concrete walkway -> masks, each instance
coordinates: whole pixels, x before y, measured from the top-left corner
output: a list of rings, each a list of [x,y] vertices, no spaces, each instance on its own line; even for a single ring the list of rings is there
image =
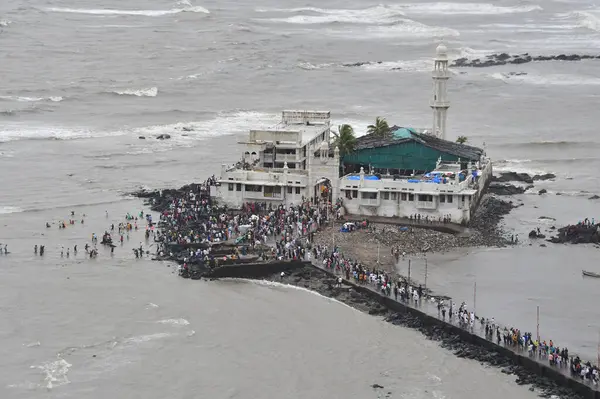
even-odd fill
[[[420,300],[416,307],[413,300],[405,301],[398,300],[397,302],[408,308],[414,309],[438,320],[442,323],[448,324],[460,328],[489,342],[494,346],[501,347],[512,352],[517,355],[529,357],[526,350],[521,352],[517,348],[510,346],[505,346],[502,339],[500,345],[496,344],[495,335],[493,340],[488,339],[485,335],[485,326],[480,324],[477,319],[474,327],[466,329],[460,326],[457,320],[453,318],[451,321],[449,317],[443,319],[438,311],[436,303],[433,303],[428,300]],[[577,377],[572,376],[570,370],[570,363],[565,367],[550,366],[547,359],[541,358],[537,354],[530,358],[542,366],[550,368],[560,373],[575,382],[583,384],[598,392],[596,397],[600,397],[600,385],[595,385],[589,380],[584,381]],[[328,269],[322,266],[322,262],[317,259],[313,259],[311,263],[316,267],[327,273],[342,277],[346,285],[351,286],[359,285],[352,281],[346,280],[343,272],[337,272],[333,269]],[[374,287],[370,282],[366,284],[360,284],[361,287],[367,288],[374,293],[379,295],[384,296],[381,292]],[[393,294],[389,297],[389,299],[395,301]],[[572,353],[569,355],[574,357]],[[501,331],[504,331],[502,326]]]

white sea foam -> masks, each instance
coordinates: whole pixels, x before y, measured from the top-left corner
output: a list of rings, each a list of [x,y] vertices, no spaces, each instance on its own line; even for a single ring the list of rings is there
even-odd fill
[[[305,70],[316,70],[323,69],[337,65],[333,63],[330,63],[313,64],[309,62],[301,62],[297,64],[298,67]]]
[[[18,207],[10,206],[0,206],[0,214],[4,214],[17,213],[23,212],[23,209]]]
[[[29,348],[37,347],[41,346],[41,342],[39,341],[35,341],[37,342],[32,342],[28,344],[24,345]]]
[[[148,308],[158,308],[159,306],[159,305],[152,303],[148,303]],[[141,189],[147,191],[151,191],[151,188],[146,186],[142,186]]]
[[[188,141],[216,136],[245,132],[252,128],[268,127],[277,123],[278,119],[277,115],[254,112],[241,111],[233,113],[224,113],[212,119],[195,122],[179,123],[164,125],[157,125],[133,129],[136,134],[150,137],[162,134],[167,134],[178,133],[176,138],[173,134],[171,139]]]
[[[289,289],[294,289],[300,291],[306,292],[317,296],[327,300],[328,301],[342,305],[355,311],[360,312],[360,311],[336,299],[325,296],[315,291],[302,287],[294,285],[265,280],[250,280],[233,278],[228,280],[242,281],[246,281],[254,284],[263,286],[284,288]]]
[[[554,85],[561,86],[582,86],[580,85],[588,86],[592,85],[593,86],[600,85],[600,78],[581,76],[560,74],[538,75],[534,74],[518,75],[511,75],[503,73],[494,73],[487,75],[492,78],[503,81],[510,84],[522,84],[544,86]]]
[[[72,365],[65,360],[59,357],[59,359],[54,361],[48,362],[38,366],[32,366],[32,368],[36,368],[42,370],[45,374],[44,382],[47,389],[52,389],[56,387],[70,383],[70,382],[67,376],[68,372]]]
[[[59,96],[41,97],[37,97],[17,96],[0,96],[0,100],[8,100],[20,102],[37,102],[44,101],[59,102],[63,100],[63,97]]]
[[[158,321],[157,323],[162,324],[167,324],[175,326],[186,326],[190,324],[188,320],[181,318],[177,318],[179,319],[167,319]]]
[[[339,22],[343,23],[370,24],[389,23],[397,21],[399,17],[404,15],[403,11],[387,6],[381,5],[363,9],[326,9],[310,7],[281,10],[275,10],[280,12],[303,13],[309,12],[321,15],[298,15],[285,18],[274,18],[270,20],[295,24],[318,24]]]
[[[193,7],[178,8],[167,10],[129,10],[107,9],[87,9],[71,8],[55,7],[47,8],[47,11],[53,12],[82,14],[99,15],[120,15],[139,16],[156,17],[177,14],[186,12],[193,13],[203,13],[208,14],[209,12],[206,8],[199,6],[191,6]]]
[[[428,25],[408,19],[404,19],[397,21],[394,25],[372,26],[368,27],[366,35],[361,36],[369,39],[374,38],[434,38],[455,37],[460,36],[460,33],[456,30],[449,28]],[[359,39],[362,37],[354,37]]]
[[[0,27],[8,27],[11,23],[12,25],[12,21],[4,19],[0,20]]]
[[[119,95],[124,95],[142,97],[156,97],[158,94],[158,88],[156,87],[149,87],[151,88],[137,89],[115,90],[112,92]]]
[[[4,142],[20,140],[38,140],[47,139],[62,140],[83,139],[95,137],[109,137],[127,134],[125,131],[95,131],[90,129],[74,127],[75,128],[59,127],[53,127],[41,126],[37,129],[30,126],[24,129],[17,126],[5,126],[0,128],[0,142]]]
[[[424,59],[420,60],[406,60],[385,62],[369,64],[364,65],[363,68],[367,70],[380,71],[387,71],[397,69],[408,72],[428,72],[432,70],[433,66],[433,60],[429,59]]]
[[[575,21],[579,27],[585,28],[596,32],[600,32],[600,10],[588,10],[586,11],[575,11],[565,14],[560,14],[556,16],[560,17],[565,17]]]
[[[408,14],[429,14],[456,15],[460,14],[465,15],[493,15],[502,14],[525,13],[542,10],[542,6],[536,5],[510,6],[501,6],[485,3],[454,3],[438,2],[436,3],[418,3],[402,4],[398,6]]]
[[[131,337],[124,340],[123,343],[128,344],[137,344],[142,343],[168,338],[175,336],[175,334],[165,333],[157,333],[153,334],[143,335]]]

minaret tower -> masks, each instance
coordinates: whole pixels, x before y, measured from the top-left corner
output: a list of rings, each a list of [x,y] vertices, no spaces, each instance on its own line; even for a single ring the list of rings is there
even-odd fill
[[[447,95],[447,85],[449,77],[447,50],[446,46],[444,44],[440,44],[436,50],[436,56],[432,75],[433,83],[433,93],[430,105],[433,111],[433,127],[432,134],[439,138],[446,139],[446,128],[447,112],[450,105]]]

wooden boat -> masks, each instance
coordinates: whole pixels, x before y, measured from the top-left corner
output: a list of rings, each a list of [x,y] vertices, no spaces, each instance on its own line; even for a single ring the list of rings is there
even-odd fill
[[[600,278],[600,274],[595,273],[583,270],[582,271],[583,276],[593,277]]]

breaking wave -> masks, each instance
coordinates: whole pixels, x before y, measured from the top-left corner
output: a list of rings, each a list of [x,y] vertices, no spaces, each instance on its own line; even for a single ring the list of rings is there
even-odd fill
[[[4,214],[17,213],[23,212],[23,209],[18,207],[10,206],[0,206],[0,214]]]
[[[389,23],[397,21],[399,17],[405,16],[402,11],[386,6],[381,5],[364,9],[326,9],[310,7],[289,9],[278,9],[273,11],[296,13],[312,13],[321,15],[300,15],[284,18],[274,18],[270,20],[274,21],[296,24],[314,24],[337,23],[373,24],[384,23]]]
[[[188,320],[181,318],[177,318],[179,319],[167,319],[158,321],[157,323],[162,324],[169,324],[175,326],[186,326],[190,324]]]
[[[4,128],[0,127],[0,142],[4,142],[22,140],[64,140],[83,139],[97,137],[109,137],[127,134],[123,131],[94,131],[89,129],[83,128],[50,127],[42,126],[38,128],[27,127],[26,130],[18,126],[10,127],[8,126]]]
[[[578,27],[587,29],[591,30],[595,32],[600,32],[600,10],[588,10],[586,11],[574,11],[566,13],[558,14],[555,16],[559,19],[564,19],[568,20],[575,21]]]
[[[21,102],[36,102],[45,101],[56,102],[60,102],[64,100],[64,98],[60,96],[40,97],[36,97],[14,96],[0,96],[0,100],[7,100]]]
[[[400,9],[404,10],[409,14],[431,14],[456,15],[460,14],[467,15],[493,15],[502,14],[525,13],[542,10],[542,6],[536,5],[510,6],[498,6],[486,3],[452,3],[439,2],[435,3],[416,3],[399,5]]]
[[[457,30],[449,28],[428,25],[408,19],[398,20],[394,25],[372,26],[367,29],[367,34],[364,38],[395,38],[399,37],[406,38],[438,38],[457,37],[461,35]]]
[[[559,147],[560,149],[569,148],[587,148],[594,147],[598,146],[598,143],[590,142],[567,141],[559,140],[554,141],[552,140],[543,140],[539,141],[534,141],[522,143],[523,142],[515,143],[511,143],[499,144],[498,146],[502,147],[513,148],[536,148],[540,147],[544,148],[555,147]],[[522,162],[531,162],[531,160],[507,160],[505,161]]]
[[[8,27],[11,23],[12,25],[12,21],[4,19],[0,20],[0,27]]]
[[[158,94],[158,88],[156,87],[149,87],[151,88],[146,88],[137,90],[135,89],[117,90],[111,91],[111,93],[128,96],[147,97],[156,97]]]
[[[80,9],[56,7],[47,8],[46,10],[52,12],[85,14],[96,15],[120,15],[139,16],[156,17],[177,14],[186,12],[193,13],[201,13],[208,14],[209,12],[206,8],[199,6],[191,6],[184,8],[178,8],[167,10],[129,10],[107,9]]]
[[[590,77],[585,77],[573,75],[556,74],[544,75],[525,74],[519,75],[513,75],[502,73],[494,73],[487,76],[497,80],[500,80],[506,83],[513,83],[534,85],[543,86],[555,85],[560,86],[579,86],[583,85],[588,86],[593,86],[600,85],[600,78]]]
[[[67,376],[68,372],[72,365],[62,358],[59,357],[59,359],[55,361],[48,362],[41,365],[36,366],[32,366],[32,368],[36,368],[42,370],[45,374],[44,383],[45,381],[45,387],[50,390],[54,388],[62,385],[69,384],[70,382]]]

